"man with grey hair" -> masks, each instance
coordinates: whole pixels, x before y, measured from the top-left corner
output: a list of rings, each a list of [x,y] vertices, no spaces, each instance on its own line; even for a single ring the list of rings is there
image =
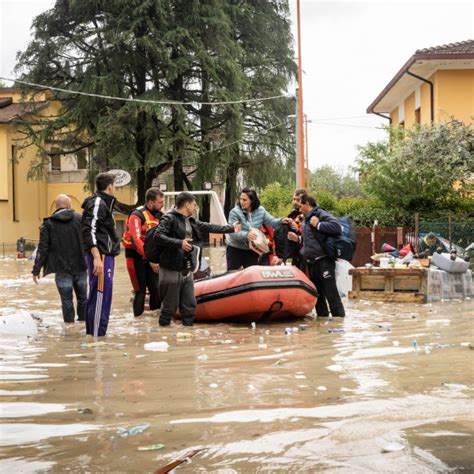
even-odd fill
[[[82,232],[81,215],[75,212],[71,207],[71,200],[66,194],[59,194],[55,199],[55,212],[49,217],[45,218],[40,228],[40,239],[32,273],[34,282],[38,283],[41,269],[43,269],[43,277],[50,273],[55,273],[55,281],[61,300],[64,323],[74,323],[75,313],[73,301],[73,291],[76,295],[77,301],[77,315],[79,321],[84,321],[87,297],[87,267],[82,242]]]

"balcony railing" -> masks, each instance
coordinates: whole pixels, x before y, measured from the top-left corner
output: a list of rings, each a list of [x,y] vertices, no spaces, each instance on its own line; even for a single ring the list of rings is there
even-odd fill
[[[87,174],[87,170],[81,169],[82,170],[62,171],[49,171],[47,177],[48,182],[55,183],[59,182],[62,183],[72,183],[85,182]]]

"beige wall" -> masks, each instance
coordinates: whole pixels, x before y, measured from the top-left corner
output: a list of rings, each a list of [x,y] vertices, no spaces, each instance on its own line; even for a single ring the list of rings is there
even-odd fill
[[[430,106],[431,102],[430,93],[430,85],[426,83],[423,83],[420,88],[420,100],[421,124],[431,124],[431,111]]]
[[[434,87],[434,122],[438,123],[450,121],[453,117],[466,123],[472,123],[474,114],[474,70],[439,70],[429,78]],[[431,124],[431,109],[430,84],[423,83],[420,88],[420,100],[421,124]],[[404,118],[405,128],[409,128],[416,123],[415,116],[415,93],[413,93],[403,100],[404,108]],[[399,112],[398,108],[390,113],[393,126],[398,126],[399,122]]]
[[[8,199],[8,194],[9,172],[11,171],[8,165],[8,126],[4,125],[0,125],[0,203]]]
[[[57,194],[63,193],[71,197],[73,207],[77,212],[82,212],[81,205],[85,198],[92,193],[84,189],[86,183],[82,182],[77,183],[65,182],[48,182],[44,179],[39,181],[32,181],[27,179],[28,171],[36,156],[36,150],[33,146],[23,150],[23,155],[15,166],[15,187],[12,182],[12,147],[15,143],[16,136],[13,129],[7,125],[0,125],[0,192],[4,192],[5,198],[0,198],[0,243],[14,243],[20,237],[35,240],[39,238],[39,230],[42,220],[54,211],[54,200]],[[117,199],[121,202],[134,205],[136,198],[135,189],[128,186],[117,190]],[[127,217],[122,215],[116,215],[119,230],[123,228],[122,221]],[[15,206],[15,221],[13,213],[13,189],[16,193]]]
[[[71,198],[74,210],[82,212],[81,205],[85,198],[92,193],[85,190],[85,182],[49,182],[45,179],[38,181],[33,181],[26,179],[32,162],[36,160],[36,148],[32,146],[24,149],[18,153],[18,164],[14,165],[15,169],[15,184],[12,179],[12,145],[19,145],[17,141],[21,138],[13,127],[7,124],[0,124],[0,243],[15,243],[19,237],[35,240],[39,237],[39,228],[44,217],[48,216],[55,210],[54,199],[60,193],[67,194]],[[136,193],[134,188],[126,187],[117,190],[117,197],[120,202],[131,204],[136,202]],[[12,97],[14,102],[20,102],[24,100],[19,92],[11,89],[0,88],[0,97]],[[60,106],[59,102],[51,102],[49,107],[40,113],[45,117],[57,113]],[[77,168],[69,162],[67,158],[62,157],[61,169],[67,172],[59,177],[62,179],[68,176],[67,170],[73,170]],[[38,101],[48,100],[52,96],[45,90],[34,97]],[[118,226],[122,230],[122,223],[126,216],[116,215]],[[15,189],[15,201],[13,194]]]
[[[405,113],[404,121],[405,123],[405,128],[409,128],[416,124],[415,115],[415,93],[413,93],[404,101]]]
[[[396,109],[390,113],[391,120],[392,126],[398,126],[398,108]]]
[[[443,70],[437,72],[437,88],[438,92],[435,110],[435,122],[442,122],[450,121],[452,116],[456,119],[460,120],[466,123],[472,122],[474,114],[474,70]]]
[[[38,229],[46,212],[46,181],[28,181],[27,176],[31,161],[35,160],[35,150],[31,147],[24,150],[23,158],[12,164],[12,146],[16,144],[15,140],[16,136],[9,125],[1,125],[0,130],[0,140],[7,145],[0,150],[0,173],[7,176],[8,184],[8,201],[0,201],[0,242],[14,242],[20,237],[31,239],[37,238]],[[12,165],[15,172],[15,182],[13,182]]]

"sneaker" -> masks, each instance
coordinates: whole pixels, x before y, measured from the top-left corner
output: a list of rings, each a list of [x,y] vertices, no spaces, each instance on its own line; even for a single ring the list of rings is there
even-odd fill
[[[200,254],[201,250],[199,246],[193,246],[193,247],[192,251],[187,254],[186,257],[186,264],[187,268],[190,272],[195,273],[199,270],[200,264]]]

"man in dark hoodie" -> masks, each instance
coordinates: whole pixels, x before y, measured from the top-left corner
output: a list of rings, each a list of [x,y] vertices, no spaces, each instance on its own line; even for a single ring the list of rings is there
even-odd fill
[[[105,336],[107,330],[111,306],[115,257],[120,253],[120,239],[117,234],[113,214],[115,186],[115,175],[111,173],[100,173],[96,178],[96,192],[85,200],[83,204],[82,227],[83,241],[86,252],[86,258],[89,275],[89,294],[86,311],[86,333],[95,337]]]
[[[81,235],[81,215],[75,212],[71,207],[71,200],[67,195],[59,194],[55,199],[55,212],[49,217],[45,218],[40,228],[40,238],[32,273],[34,282],[38,283],[42,267],[44,276],[55,272],[55,281],[61,300],[64,323],[74,323],[75,313],[73,301],[73,290],[76,295],[78,321],[84,321],[87,297],[87,270]]]
[[[326,211],[317,206],[315,199],[309,195],[303,194],[300,199],[301,203],[300,210],[304,216],[302,235],[300,236],[293,232],[288,234],[288,239],[302,242],[301,254],[302,260],[305,264],[311,280],[315,285],[318,292],[318,299],[316,305],[317,316],[325,317],[329,316],[329,308],[332,315],[336,317],[345,317],[345,311],[336,285],[335,270],[335,261],[326,255],[325,244],[328,235],[336,236],[341,234],[342,230],[340,225],[336,218]]]
[[[192,326],[194,321],[194,315],[197,303],[194,294],[194,283],[193,272],[199,268],[200,252],[203,232],[222,233],[240,232],[240,223],[224,226],[214,225],[196,220],[192,217],[196,209],[196,202],[194,196],[187,192],[182,192],[176,198],[176,208],[162,217],[153,235],[157,245],[161,247],[160,260],[160,267],[159,290],[161,301],[161,309],[159,321],[160,326],[168,326],[179,307],[183,326]]]

